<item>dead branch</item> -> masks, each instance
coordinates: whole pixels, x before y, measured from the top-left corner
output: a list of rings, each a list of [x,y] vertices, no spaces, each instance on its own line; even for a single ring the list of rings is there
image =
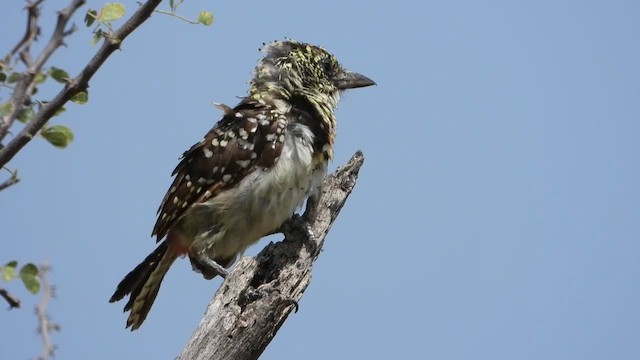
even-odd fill
[[[256,258],[245,257],[239,261],[234,270],[223,283],[208,307],[205,315],[178,359],[183,360],[210,360],[225,359],[248,360],[257,359],[273,338],[292,310],[297,308],[297,304],[311,280],[311,268],[322,248],[327,234],[345,202],[355,185],[359,170],[365,160],[363,154],[358,151],[347,164],[325,179],[323,190],[317,202],[309,206],[302,217],[290,221],[282,227],[286,237],[283,241],[270,244],[261,251]]]
[[[54,354],[56,347],[52,342],[50,336],[50,331],[59,331],[60,327],[58,324],[52,322],[47,312],[47,307],[50,300],[55,297],[55,292],[53,287],[48,282],[47,276],[51,268],[48,264],[44,264],[40,267],[39,276],[42,285],[43,297],[39,304],[36,305],[35,310],[39,325],[38,330],[43,342],[43,348],[38,360],[49,360]]]

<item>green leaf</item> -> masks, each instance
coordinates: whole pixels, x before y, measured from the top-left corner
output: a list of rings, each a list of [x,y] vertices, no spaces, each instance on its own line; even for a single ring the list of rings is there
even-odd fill
[[[91,26],[97,18],[98,14],[98,12],[97,11],[93,9],[89,9],[86,14],[84,20],[87,27],[91,27]]]
[[[7,75],[5,73],[1,72],[0,73],[0,82],[5,82],[6,78],[7,80]]]
[[[7,80],[7,83],[15,83],[19,81],[21,79],[22,75],[22,74],[16,72],[12,72],[9,76]]]
[[[48,70],[49,75],[55,80],[60,83],[66,83],[67,79],[69,79],[69,75],[65,70],[54,67],[50,67]]]
[[[121,3],[106,3],[98,16],[98,21],[104,23],[113,21],[118,19],[125,15],[125,6]]]
[[[34,116],[35,114],[32,108],[28,107],[29,108],[24,108],[18,112],[17,117],[17,118],[20,122],[25,123],[29,122]]]
[[[35,83],[40,84],[44,83],[45,82],[47,78],[47,74],[43,73],[44,72],[39,72],[39,73],[35,75],[34,80]]]
[[[212,24],[214,20],[214,18],[211,12],[205,11],[201,11],[198,16],[197,21],[202,24],[206,26],[208,26]]]
[[[94,35],[91,41],[91,45],[95,45],[102,39],[103,35],[103,31],[100,29],[99,29],[94,32]]]
[[[30,293],[35,294],[39,292],[40,288],[40,280],[38,276],[39,271],[37,266],[31,263],[28,263],[22,267],[20,271],[20,278],[23,282],[25,286]]]
[[[55,125],[45,129],[41,131],[41,135],[50,143],[56,147],[61,148],[65,148],[73,141],[74,137],[72,131],[68,127],[61,125]]]
[[[17,266],[17,261],[10,261],[1,268],[1,275],[3,280],[7,282],[12,280],[15,276],[15,270]]]
[[[10,114],[13,110],[13,106],[11,102],[7,102],[3,103],[0,103],[0,115],[5,116]]]
[[[173,12],[175,12],[178,8],[184,1],[185,0],[170,0],[169,4],[172,11]]]
[[[87,103],[88,99],[88,93],[85,91],[81,91],[73,96],[70,100],[78,104],[83,104]]]
[[[61,114],[66,111],[66,108],[62,107],[60,107],[53,115],[53,116],[57,116]]]

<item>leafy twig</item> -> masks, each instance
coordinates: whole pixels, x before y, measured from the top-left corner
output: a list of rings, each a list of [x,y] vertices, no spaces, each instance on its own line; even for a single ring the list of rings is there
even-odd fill
[[[40,29],[38,25],[38,21],[40,14],[40,9],[39,7],[44,0],[39,0],[35,2],[27,1],[27,24],[25,33],[21,39],[9,53],[5,57],[0,63],[0,66],[9,68],[13,56],[22,49],[21,58],[28,68],[30,65],[30,56],[25,55],[29,52],[31,43],[35,41],[40,33]],[[19,110],[16,110],[0,119],[0,141],[7,135],[8,131],[16,117]],[[26,86],[21,86],[20,91],[26,94],[28,90]],[[11,108],[15,110],[15,106],[12,101]],[[12,86],[12,89],[15,95],[15,90]],[[18,85],[22,84],[21,80]]]
[[[58,12],[58,17],[56,25],[50,40],[35,61],[31,60],[28,49],[29,42],[20,46],[24,49],[21,54],[21,58],[28,68],[22,75],[20,81],[17,83],[10,100],[11,106],[11,112],[3,118],[0,124],[0,140],[5,137],[9,129],[23,108],[28,95],[28,91],[36,76],[50,57],[63,43],[64,37],[72,33],[74,28],[67,30],[67,24],[74,12],[85,3],[85,0],[72,0],[68,7]],[[34,6],[28,6],[30,16],[28,22],[35,23],[39,15],[38,5],[43,1],[36,1]],[[14,138],[0,153],[4,153],[10,151],[9,145],[15,142]],[[37,30],[34,31],[39,32],[39,27],[37,25],[29,25]],[[29,136],[28,142],[36,134],[34,133]],[[3,167],[8,161],[1,163]]]
[[[0,152],[0,166],[5,166],[37,133],[58,110],[75,95],[80,92],[86,90],[89,81],[97,71],[115,50],[119,49],[120,45],[124,39],[149,18],[153,12],[163,0],[149,0],[140,6],[136,12],[118,29],[112,34],[105,36],[105,41],[101,47],[77,77],[68,81],[65,87],[48,103],[43,106],[33,118],[12,141],[7,144]],[[85,2],[82,0],[74,0],[73,4]]]

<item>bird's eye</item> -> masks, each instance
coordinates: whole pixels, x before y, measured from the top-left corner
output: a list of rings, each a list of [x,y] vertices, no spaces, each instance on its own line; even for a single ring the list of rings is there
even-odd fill
[[[325,74],[332,74],[333,72],[333,65],[330,59],[324,59],[321,64],[322,67]]]

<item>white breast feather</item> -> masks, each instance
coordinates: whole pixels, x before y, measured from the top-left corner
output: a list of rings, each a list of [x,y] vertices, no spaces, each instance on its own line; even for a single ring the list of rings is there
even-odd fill
[[[318,189],[326,172],[326,164],[321,165],[314,162],[312,145],[314,137],[310,129],[303,125],[298,124],[287,130],[282,153],[272,168],[257,170],[240,181],[236,187],[220,193],[209,205],[216,208],[216,212],[220,217],[226,228],[213,239],[201,239],[213,243],[208,252],[216,256],[224,256],[242,252],[249,246],[266,234],[276,229],[301,206],[306,198]]]

